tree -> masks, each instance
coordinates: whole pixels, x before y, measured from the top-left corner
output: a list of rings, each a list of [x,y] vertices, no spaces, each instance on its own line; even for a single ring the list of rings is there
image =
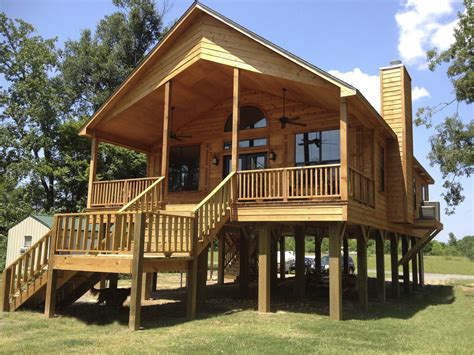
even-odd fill
[[[77,135],[79,128],[107,98],[161,38],[163,33],[162,19],[167,7],[165,1],[162,9],[158,10],[153,0],[112,0],[118,10],[101,20],[94,31],[85,30],[78,41],[66,41],[64,50],[56,47],[56,39],[45,39],[38,35],[33,26],[19,19],[13,20],[0,12],[0,74],[7,83],[7,88],[0,88],[0,235],[5,236],[9,226],[33,211],[51,212],[79,210],[85,206],[91,142]],[[103,144],[101,148],[98,176],[107,179],[144,176],[146,164],[144,155]]]
[[[461,254],[467,257],[472,261],[474,261],[474,236],[466,236],[457,242],[457,247],[460,253]]]
[[[445,189],[444,198],[447,204],[446,213],[451,214],[455,212],[455,207],[464,201],[463,188],[460,179],[464,177],[470,177],[474,168],[474,120],[464,123],[458,112],[459,103],[472,104],[474,97],[474,60],[473,42],[474,28],[473,23],[474,19],[473,0],[464,0],[465,12],[458,12],[459,23],[454,32],[455,42],[446,50],[440,52],[435,48],[427,52],[430,70],[434,71],[442,62],[448,65],[447,74],[454,86],[454,98],[435,106],[422,107],[417,111],[415,124],[424,125],[428,128],[432,126],[432,119],[439,113],[452,105],[456,104],[455,112],[445,117],[435,128],[436,132],[430,139],[431,151],[428,156],[432,166],[439,165],[444,181],[443,185]]]

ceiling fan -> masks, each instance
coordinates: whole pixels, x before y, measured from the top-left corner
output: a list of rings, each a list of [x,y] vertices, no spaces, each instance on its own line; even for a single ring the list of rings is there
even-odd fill
[[[174,140],[181,141],[185,138],[192,138],[192,136],[190,135],[181,135],[176,132],[174,132],[172,127],[173,123],[173,121],[174,111],[175,107],[171,107],[171,111],[170,126],[170,130],[169,137]]]
[[[285,128],[287,124],[295,125],[305,127],[306,125],[307,124],[296,122],[301,118],[299,117],[294,117],[290,118],[285,115],[286,103],[286,91],[288,91],[284,88],[282,89],[283,93],[283,114],[279,119],[280,125],[281,123],[281,128],[284,129]]]

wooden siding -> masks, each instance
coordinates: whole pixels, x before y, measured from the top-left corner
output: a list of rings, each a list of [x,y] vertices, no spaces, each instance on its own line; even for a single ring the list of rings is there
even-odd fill
[[[20,249],[24,247],[25,236],[32,236],[32,240],[31,244],[33,244],[46,234],[50,229],[32,217],[28,217],[16,225],[9,229],[8,234],[7,246],[6,265],[9,265],[16,259],[21,255]]]

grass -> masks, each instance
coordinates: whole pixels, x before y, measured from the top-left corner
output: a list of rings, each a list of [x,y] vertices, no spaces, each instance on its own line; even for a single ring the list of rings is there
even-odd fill
[[[237,353],[287,353],[320,352],[329,353],[356,352],[469,353],[472,349],[474,318],[469,310],[474,309],[474,286],[452,285],[427,286],[409,298],[404,298],[397,302],[389,300],[385,305],[370,301],[368,313],[360,313],[352,301],[344,300],[344,313],[346,321],[339,322],[329,321],[327,299],[310,295],[306,301],[298,302],[282,297],[274,297],[272,303],[275,313],[259,314],[255,311],[256,299],[240,300],[232,298],[211,299],[199,313],[198,319],[187,323],[184,318],[185,310],[181,302],[145,306],[142,322],[146,330],[131,332],[127,329],[128,308],[112,313],[106,311],[106,307],[88,303],[80,303],[68,308],[58,317],[46,321],[41,313],[25,311],[0,315],[0,352],[11,353],[64,352],[101,353],[106,352]]]

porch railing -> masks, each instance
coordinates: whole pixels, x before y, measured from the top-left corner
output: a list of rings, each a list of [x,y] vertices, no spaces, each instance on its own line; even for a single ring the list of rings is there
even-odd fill
[[[328,198],[336,198],[340,197],[340,164],[325,165],[283,168],[237,171],[238,193],[238,202],[259,201],[280,201]]]
[[[91,203],[90,207],[119,207],[127,204],[149,187],[159,178],[157,177],[146,177],[148,178],[125,179],[120,180],[98,181],[93,182],[92,187],[92,191],[88,192],[91,194]]]
[[[62,214],[55,215],[55,233],[56,239],[55,250],[56,254],[87,254],[91,255],[104,254],[132,254],[135,240],[135,221],[137,214],[130,212],[88,212],[86,213]],[[190,253],[192,249],[193,217],[168,215],[159,213],[142,213],[145,219],[144,252],[172,254],[176,252],[185,253]]]
[[[366,176],[361,172],[353,168],[349,168],[348,187],[349,198],[361,203],[369,206],[374,208],[375,202],[375,187],[374,180]]]

